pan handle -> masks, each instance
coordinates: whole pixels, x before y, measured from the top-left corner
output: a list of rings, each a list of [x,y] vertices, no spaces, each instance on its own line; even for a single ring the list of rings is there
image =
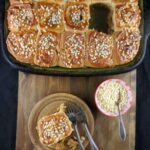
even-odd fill
[[[145,8],[145,10],[144,15],[145,13],[144,18],[144,33],[146,40],[147,40],[150,34],[150,9]]]
[[[149,9],[145,7],[144,16],[144,52],[142,58],[143,56],[142,61],[144,57],[146,52],[147,47],[147,43],[150,35],[150,9]]]

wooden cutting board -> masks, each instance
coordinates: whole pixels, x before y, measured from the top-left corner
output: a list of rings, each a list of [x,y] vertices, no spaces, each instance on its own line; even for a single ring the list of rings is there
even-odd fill
[[[44,97],[50,94],[59,92],[64,93],[64,92],[73,94],[81,98],[88,104],[92,111],[95,118],[95,127],[94,138],[96,142],[101,150],[135,150],[135,141],[136,107],[136,70],[128,73],[119,75],[112,76],[108,76],[82,77],[64,77],[44,76],[27,74],[20,72],[19,75],[19,79],[18,102],[18,112],[17,127],[16,146],[16,150],[33,150],[34,148],[29,137],[28,132],[28,118],[32,109],[37,102]],[[118,123],[116,118],[110,118],[100,113],[96,108],[94,101],[94,94],[97,87],[101,82],[110,78],[118,78],[123,80],[127,82],[131,86],[133,93],[134,97],[134,101],[133,106],[127,114],[123,116],[127,132],[127,138],[126,142],[122,143],[119,138],[118,131]]]

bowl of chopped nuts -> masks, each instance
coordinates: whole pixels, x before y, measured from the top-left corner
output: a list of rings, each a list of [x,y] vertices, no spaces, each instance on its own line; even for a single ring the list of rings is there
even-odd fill
[[[127,85],[127,83],[122,80],[118,79],[110,79],[101,83],[98,87],[95,94],[95,100],[97,108],[104,114],[108,116],[114,117],[118,116],[118,113],[117,104],[119,104],[119,106],[121,114],[124,114],[131,108],[132,104],[132,98],[133,100],[131,89],[129,85]]]

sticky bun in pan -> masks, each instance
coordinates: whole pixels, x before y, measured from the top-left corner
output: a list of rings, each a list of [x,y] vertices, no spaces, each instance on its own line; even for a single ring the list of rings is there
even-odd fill
[[[141,35],[139,29],[141,17],[137,0],[128,0],[124,1],[120,0],[65,0],[67,1],[59,0],[50,0],[46,1],[42,0],[35,1],[31,0],[10,0],[10,6],[7,15],[9,33],[7,39],[7,47],[9,52],[20,62],[27,63],[43,67],[49,67],[58,66],[66,68],[82,68],[89,67],[98,68],[113,67],[117,65],[125,64],[131,62],[135,58],[139,51]],[[91,14],[91,6],[94,4],[103,5],[111,7],[111,10],[108,17],[108,23],[111,29],[111,32],[106,33],[99,31],[94,27],[90,28]]]

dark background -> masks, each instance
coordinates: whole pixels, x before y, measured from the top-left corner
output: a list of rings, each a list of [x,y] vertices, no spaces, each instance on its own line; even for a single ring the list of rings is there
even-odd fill
[[[13,150],[15,149],[16,129],[16,123],[17,105],[18,75],[18,71],[12,68],[4,59],[2,55],[1,48],[0,51],[0,150]],[[150,150],[150,38],[148,41],[146,56],[142,64],[138,67],[137,72],[137,115],[136,134],[136,150]],[[145,0],[145,21],[148,21],[146,25],[150,27],[150,0]],[[2,6],[2,4],[4,0],[0,0],[0,10]]]

